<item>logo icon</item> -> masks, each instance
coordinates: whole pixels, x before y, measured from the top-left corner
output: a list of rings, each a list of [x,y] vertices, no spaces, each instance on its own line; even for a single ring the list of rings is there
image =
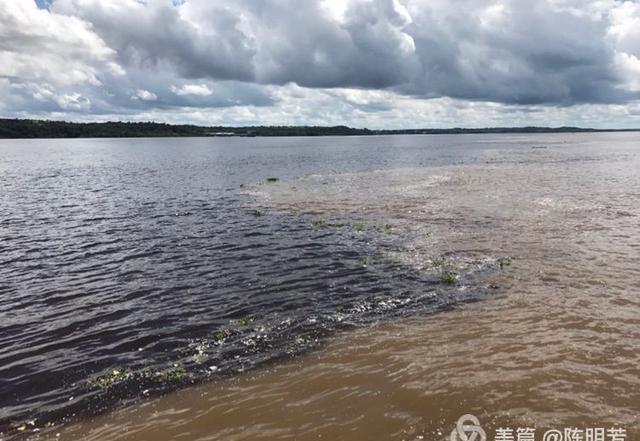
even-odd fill
[[[486,441],[487,437],[485,432],[480,425],[478,418],[473,415],[467,414],[459,418],[456,424],[456,428],[451,432],[450,441]]]

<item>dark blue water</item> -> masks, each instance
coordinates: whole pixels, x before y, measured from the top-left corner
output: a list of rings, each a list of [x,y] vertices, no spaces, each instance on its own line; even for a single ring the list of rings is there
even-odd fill
[[[396,247],[403,237],[389,237],[377,228],[357,228],[334,219],[335,225],[320,225],[308,214],[283,212],[260,205],[240,187],[247,185],[264,185],[269,176],[286,181],[306,174],[327,175],[404,167],[481,163],[498,160],[503,149],[532,148],[516,136],[414,136],[334,138],[258,138],[39,140],[0,140],[0,433],[25,426],[43,427],[69,417],[99,412],[114,405],[292,356],[315,346],[338,329],[407,313],[435,311],[482,295],[481,291],[467,290],[463,294],[439,280],[386,260],[380,250]]]

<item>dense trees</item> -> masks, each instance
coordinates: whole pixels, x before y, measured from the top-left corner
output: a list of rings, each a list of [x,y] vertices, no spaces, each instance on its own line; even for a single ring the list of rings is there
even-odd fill
[[[556,128],[534,127],[495,128],[464,129],[460,128],[446,129],[371,130],[367,129],[357,129],[344,126],[323,127],[319,126],[265,126],[243,127],[206,127],[191,125],[173,125],[151,122],[124,122],[80,123],[18,119],[0,119],[0,138],[79,138],[102,137],[174,137],[197,136],[338,136],[361,135],[398,134],[444,134],[467,133],[530,133],[598,131],[593,129],[585,129],[573,127],[562,127]]]

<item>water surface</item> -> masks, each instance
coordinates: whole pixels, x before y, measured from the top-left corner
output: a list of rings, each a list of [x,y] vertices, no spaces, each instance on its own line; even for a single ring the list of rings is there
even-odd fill
[[[63,432],[68,439],[276,439],[309,439],[327,435],[342,439],[384,439],[444,438],[460,415],[471,411],[489,424],[531,424],[546,428],[556,424],[621,425],[637,431],[640,406],[638,356],[640,159],[636,133],[613,134],[408,136],[335,138],[3,141],[0,145],[0,317],[0,383],[4,429],[25,434],[71,417],[134,405]],[[144,397],[206,380],[201,386],[149,402]],[[311,347],[319,350],[297,358]]]

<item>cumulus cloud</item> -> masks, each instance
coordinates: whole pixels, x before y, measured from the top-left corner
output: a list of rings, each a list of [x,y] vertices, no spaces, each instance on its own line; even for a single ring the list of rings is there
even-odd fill
[[[142,89],[137,89],[135,93],[132,97],[132,99],[139,99],[143,101],[156,101],[158,98],[156,94],[152,92]]]
[[[210,88],[205,84],[186,84],[180,87],[171,86],[170,90],[177,95],[183,96],[185,95],[208,96],[213,94]]]
[[[337,0],[185,0],[58,0],[36,2],[0,0],[0,79],[4,79],[3,112],[58,111],[137,115],[146,112],[181,112],[183,108],[212,109],[235,108],[241,114],[265,116],[265,111],[287,123],[302,113],[310,120],[333,120],[325,110],[349,108],[344,122],[355,121],[359,111],[371,120],[401,105],[422,108],[435,99],[450,103],[476,102],[524,112],[534,107],[571,114],[581,106],[636,106],[640,95],[640,2],[612,0],[542,0],[534,2],[515,0]],[[315,116],[300,111],[305,102],[316,111]]]
[[[75,17],[55,14],[37,8],[35,3],[28,1],[17,1],[1,0],[0,5],[0,77],[67,85],[85,83],[100,84],[100,73],[123,74],[123,70],[114,60],[115,51],[106,45],[99,35],[93,32],[90,24]]]

